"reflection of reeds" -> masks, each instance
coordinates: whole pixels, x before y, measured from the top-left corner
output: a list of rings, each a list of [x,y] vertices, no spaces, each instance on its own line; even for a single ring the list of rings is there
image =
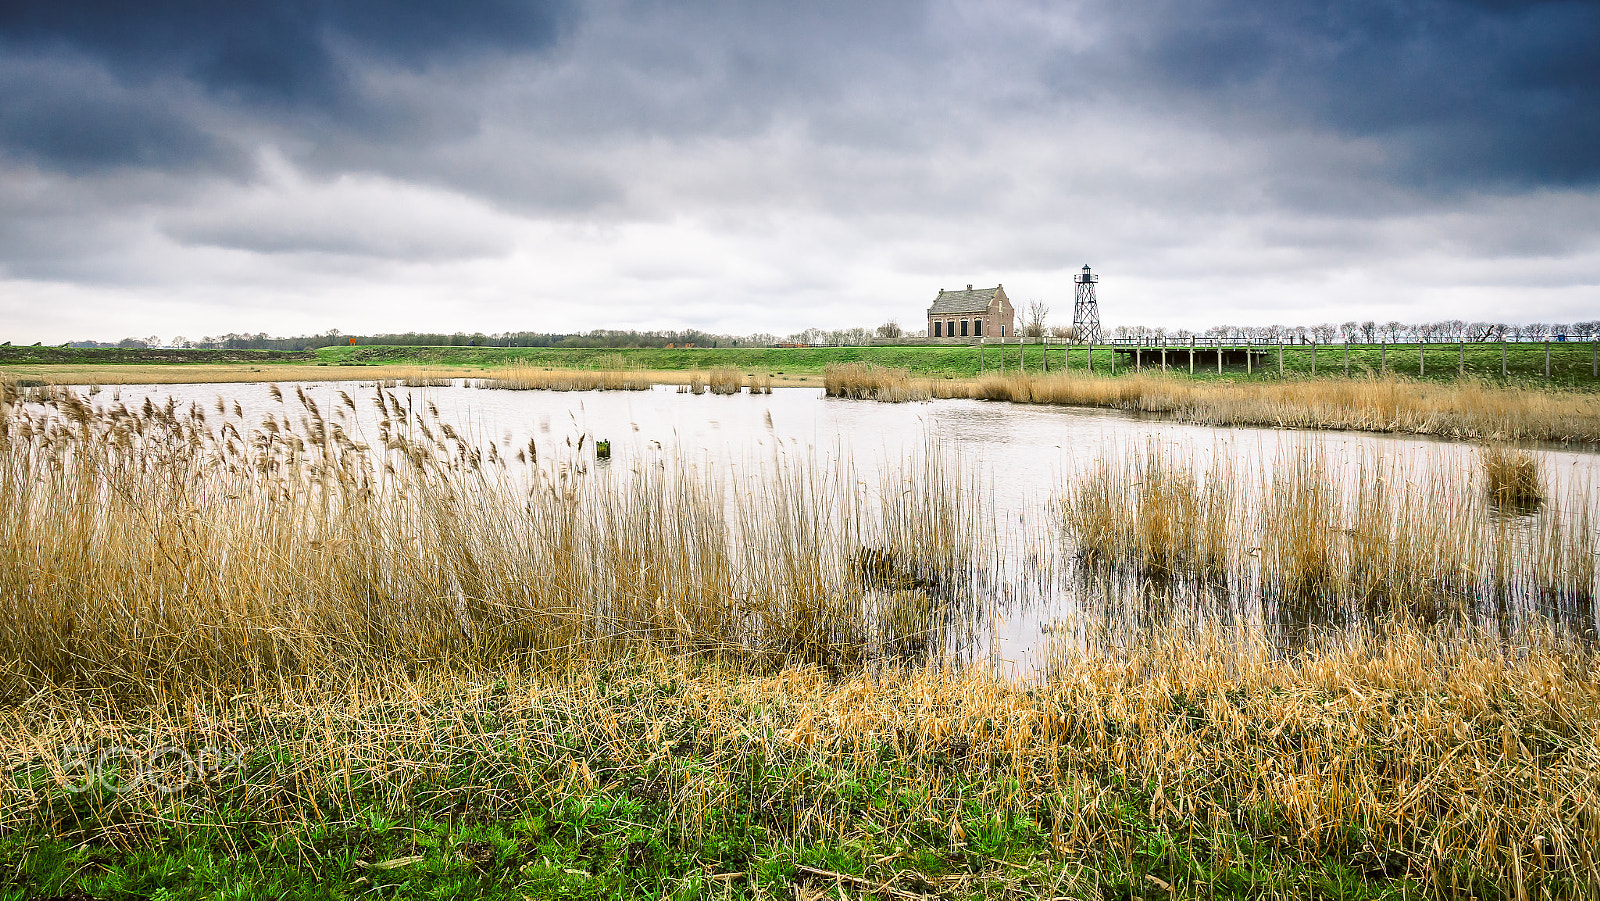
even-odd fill
[[[1256,425],[1299,428],[1330,428],[1443,435],[1448,437],[1600,442],[1600,403],[1593,394],[1497,386],[1469,379],[1444,384],[1410,381],[1398,377],[1250,382],[1210,382],[1153,373],[1100,377],[1075,372],[1040,375],[995,375],[969,381],[937,380],[919,382],[937,397],[961,397],[1029,403],[1092,406],[1159,414],[1210,425]]]
[[[824,386],[827,396],[874,400],[885,402],[902,402],[928,400],[931,396],[928,386],[912,381],[907,370],[886,368],[866,363],[829,364],[825,369]]]
[[[648,379],[634,373],[623,371],[552,371],[527,369],[510,371],[481,381],[480,387],[493,389],[518,390],[584,391],[595,390],[648,390],[652,385]]]

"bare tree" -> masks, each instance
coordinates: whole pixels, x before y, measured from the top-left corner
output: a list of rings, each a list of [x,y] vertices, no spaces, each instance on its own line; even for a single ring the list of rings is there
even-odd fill
[[[890,319],[876,329],[877,337],[887,339],[899,339],[904,335],[903,331],[896,319]]]
[[[1030,300],[1028,310],[1028,317],[1023,328],[1024,337],[1037,338],[1044,337],[1046,333],[1046,321],[1050,308],[1041,301]]]

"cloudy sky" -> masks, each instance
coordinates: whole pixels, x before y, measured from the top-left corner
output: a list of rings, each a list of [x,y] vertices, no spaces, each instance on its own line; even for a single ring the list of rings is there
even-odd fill
[[[0,338],[20,342],[257,332],[698,328],[730,334],[878,324],[891,317],[917,328],[937,288],[1001,282],[1018,305],[1039,299],[1070,320],[1072,273],[1087,262],[1102,274],[1101,305],[1107,324],[1200,325],[1441,318],[1564,321],[1600,316],[1600,2],[1494,0],[1136,0],[1064,2],[742,2],[635,0],[324,0],[0,0]]]

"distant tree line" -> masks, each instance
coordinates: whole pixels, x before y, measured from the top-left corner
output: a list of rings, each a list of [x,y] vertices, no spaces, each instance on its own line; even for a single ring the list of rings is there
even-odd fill
[[[165,342],[158,336],[122,339],[115,342],[69,341],[71,347],[246,349],[301,351],[322,347],[349,345],[547,347],[628,349],[632,348],[772,346],[782,343],[817,345],[862,345],[884,340],[925,337],[924,331],[907,332],[891,319],[875,329],[861,327],[829,330],[812,328],[782,338],[764,332],[738,336],[692,330],[672,331],[595,330],[584,333],[418,333],[346,335],[334,329],[322,334],[293,337],[270,337],[266,333],[207,336],[194,341],[179,335]],[[1454,320],[1420,323],[1351,321],[1338,324],[1246,326],[1220,325],[1197,331],[1178,328],[1121,325],[1105,333],[1112,340],[1149,339],[1232,338],[1293,343],[1457,341],[1487,342],[1505,339],[1532,341],[1563,336],[1588,336],[1600,334],[1600,320],[1565,323],[1538,322],[1515,324]],[[1047,326],[1048,308],[1035,302],[1011,332],[1033,338],[1048,335],[1069,340],[1075,337],[1071,328]]]
[[[743,336],[717,335],[697,330],[667,331],[596,330],[585,333],[544,333],[530,332],[482,333],[425,333],[411,332],[395,334],[347,335],[334,328],[323,334],[292,337],[272,337],[266,333],[208,336],[193,340],[178,335],[164,342],[159,336],[127,338],[114,342],[76,341],[69,343],[74,347],[245,349],[300,351],[330,346],[361,345],[614,348],[653,348],[693,346],[698,347],[761,346],[778,343],[775,336],[761,333]]]
[[[1455,320],[1418,323],[1382,322],[1367,320],[1300,326],[1244,326],[1218,325],[1199,331],[1143,326],[1119,326],[1109,332],[1112,339],[1186,339],[1190,337],[1232,337],[1293,343],[1325,343],[1346,342],[1357,343],[1438,341],[1443,342],[1489,342],[1503,339],[1533,341],[1547,338],[1600,335],[1600,320],[1565,323],[1536,322],[1516,324]]]

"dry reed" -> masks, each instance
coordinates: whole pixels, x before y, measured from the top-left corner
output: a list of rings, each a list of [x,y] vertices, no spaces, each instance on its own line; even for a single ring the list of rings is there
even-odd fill
[[[880,367],[869,363],[848,363],[844,364],[830,364],[825,368],[824,381],[825,393],[829,396],[892,402],[924,401],[932,396],[927,386],[913,382],[907,370]]]
[[[933,380],[919,383],[938,397],[961,397],[1029,403],[1103,407],[1156,414],[1212,426],[1248,425],[1287,428],[1326,428],[1422,434],[1501,441],[1600,442],[1600,399],[1595,394],[1499,386],[1468,379],[1445,384],[1407,380],[1393,375],[1380,378],[1274,381],[1257,383],[1201,382],[1174,375],[1148,373],[1105,378],[1075,372],[1043,375],[995,375],[969,381]]]
[[[0,694],[25,693],[40,683],[83,684],[123,691],[204,681],[258,685],[336,665],[490,659],[648,641],[653,647],[854,666],[878,640],[862,588],[847,576],[849,555],[865,543],[897,547],[944,528],[915,519],[949,512],[932,500],[901,515],[882,537],[854,479],[796,465],[779,468],[734,503],[723,497],[720,476],[683,466],[588,471],[581,449],[567,460],[534,445],[514,450],[469,443],[452,425],[382,389],[373,398],[383,417],[372,441],[351,433],[355,402],[347,396],[325,411],[301,390],[288,397],[273,387],[286,409],[252,429],[235,413],[212,420],[197,406],[96,407],[68,392],[47,408],[15,408],[0,455]]]
[[[1199,467],[1152,442],[1142,455],[1102,457],[1070,485],[1062,503],[1065,524],[1076,551],[1087,559],[1167,575],[1222,576],[1257,585],[1266,596],[1289,604],[1360,613],[1391,611],[1434,617],[1463,610],[1474,601],[1515,597],[1589,603],[1595,593],[1594,499],[1587,485],[1573,486],[1561,503],[1547,506],[1531,530],[1500,513],[1480,484],[1493,476],[1430,466],[1424,474],[1391,459],[1363,460],[1352,474],[1336,476],[1318,451],[1300,447],[1279,455],[1254,483],[1236,478],[1230,464],[1219,463],[1202,477]]]
[[[583,391],[602,390],[648,390],[652,384],[649,379],[639,374],[625,371],[556,371],[529,369],[518,369],[478,381],[478,386],[486,389],[521,390]]]
[[[743,388],[743,378],[738,370],[730,367],[719,367],[711,371],[708,382],[710,393],[720,395],[731,395],[741,393]]]
[[[1545,496],[1544,479],[1538,458],[1530,452],[1500,444],[1493,444],[1480,449],[1479,458],[1490,496],[1498,503],[1513,506],[1531,506],[1542,502]]]

